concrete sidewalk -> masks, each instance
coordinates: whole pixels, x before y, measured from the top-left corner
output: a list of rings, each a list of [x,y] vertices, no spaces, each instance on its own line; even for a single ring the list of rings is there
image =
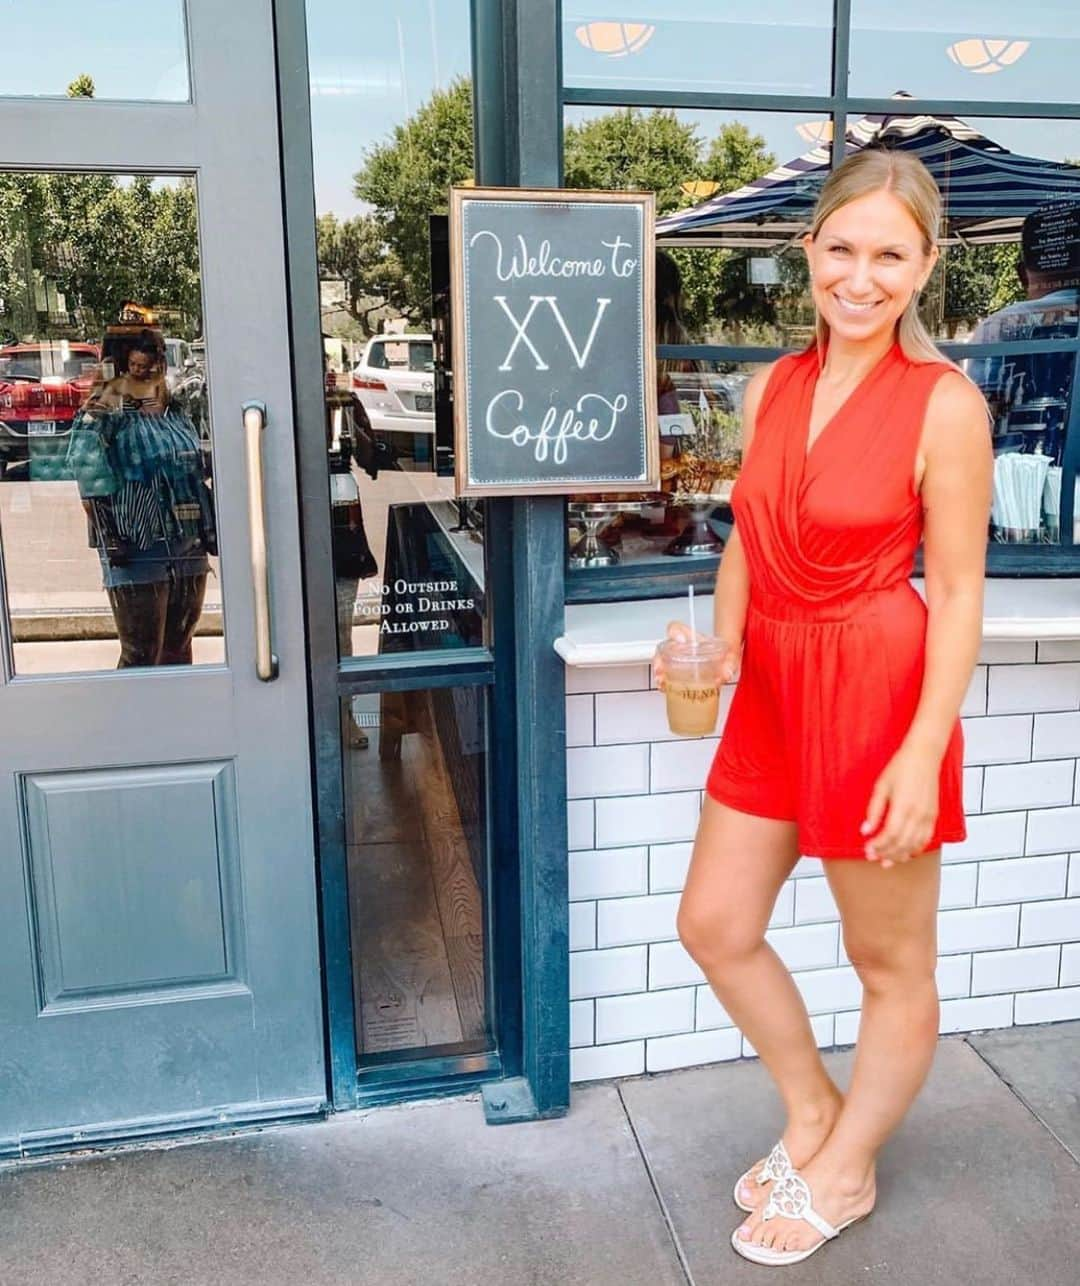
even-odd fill
[[[10,1168],[0,1172],[0,1280],[7,1286],[205,1286],[322,1286],[329,1283],[362,1286],[571,1286],[675,1286],[764,1281],[762,1270],[735,1257],[727,1242],[740,1217],[729,1196],[736,1174],[773,1143],[779,1118],[777,1101],[760,1064],[743,1061],[576,1088],[566,1119],[493,1128],[485,1125],[477,1096],[347,1114],[323,1123],[279,1127],[217,1139]],[[1055,1286],[1080,1281],[1080,1022],[942,1040],[927,1089],[880,1160],[878,1210],[787,1276],[790,1283],[836,1286],[865,1283],[899,1286],[1011,1286],[1032,1280]],[[827,1054],[830,1069],[845,1083],[852,1054]]]

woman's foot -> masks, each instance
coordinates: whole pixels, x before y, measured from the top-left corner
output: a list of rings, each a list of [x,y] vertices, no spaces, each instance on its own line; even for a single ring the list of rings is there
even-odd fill
[[[838,1091],[820,1107],[790,1119],[781,1137],[794,1168],[802,1170],[820,1150],[831,1132],[843,1106],[843,1095]],[[756,1179],[765,1162],[764,1158],[752,1167],[747,1177],[741,1181],[738,1195],[746,1206],[757,1209],[763,1206],[772,1187],[771,1183],[759,1184]]]
[[[818,1156],[799,1170],[812,1195],[813,1207],[835,1229],[873,1210],[876,1198],[874,1170],[861,1175],[837,1169],[826,1157]],[[735,1234],[741,1241],[783,1251],[807,1250],[824,1240],[822,1234],[803,1219],[776,1216],[766,1221],[762,1216],[762,1208],[747,1216]]]

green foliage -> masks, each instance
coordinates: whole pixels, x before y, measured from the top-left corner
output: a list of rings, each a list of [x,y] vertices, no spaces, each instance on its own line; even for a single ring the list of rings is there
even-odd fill
[[[656,192],[658,215],[682,208],[691,203],[682,186],[697,180],[717,183],[717,194],[733,191],[776,166],[775,157],[765,149],[764,139],[739,122],[725,124],[705,148],[694,125],[680,122],[673,111],[660,109],[647,112],[628,107],[567,126],[564,138],[565,186],[583,188],[649,190]],[[683,284],[683,316],[692,338],[704,337],[717,316],[721,300],[734,317],[745,314],[745,319],[772,320],[771,303],[747,285],[745,256],[722,250],[690,249],[670,251],[679,268]]]
[[[712,178],[703,172],[701,143],[693,125],[681,123],[672,110],[656,110],[646,113],[627,107],[566,127],[564,138],[564,180],[566,187],[618,190],[644,190],[656,193],[658,215],[688,204],[680,184],[698,178]]]
[[[429,214],[447,211],[449,188],[472,177],[474,168],[471,83],[459,77],[446,90],[439,90],[406,121],[395,127],[389,140],[368,150],[354,180],[354,195],[373,206],[374,224],[388,250],[396,257],[399,275],[394,286],[398,309],[412,321],[427,317],[430,309]]]
[[[945,248],[935,275],[943,273],[943,288],[942,310],[944,324],[949,335],[953,337],[961,326],[971,327],[979,320],[1003,307],[1024,297],[1024,290],[1017,271],[1021,248],[1016,242],[966,247],[952,245]]]
[[[169,327],[189,339],[201,332],[201,299],[195,182],[185,177],[163,185],[144,175],[123,183],[112,175],[61,173],[46,174],[0,174],[0,322],[6,332],[29,337],[41,331],[34,301],[34,281],[48,278],[65,297],[76,335],[94,339],[117,315],[121,304],[128,299],[169,314]]]
[[[381,314],[409,314],[413,311],[406,274],[399,256],[387,243],[381,222],[373,214],[363,214],[342,222],[330,212],[319,217],[317,223],[318,262],[320,280],[340,281],[344,292],[343,307],[356,324],[356,333],[341,337],[366,338],[377,332]]]
[[[95,82],[89,74],[84,73],[76,77],[67,87],[67,96],[71,98],[93,98],[95,94]]]

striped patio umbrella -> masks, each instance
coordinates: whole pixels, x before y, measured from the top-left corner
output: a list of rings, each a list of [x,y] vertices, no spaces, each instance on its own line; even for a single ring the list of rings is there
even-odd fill
[[[1012,153],[958,119],[947,115],[868,115],[852,123],[846,131],[845,155],[869,146],[911,151],[927,165],[943,194],[947,224],[941,243],[976,244],[1019,240],[1023,218],[1040,207],[1060,202],[1080,202],[1080,167]],[[787,244],[805,231],[817,195],[830,167],[830,150],[821,144],[733,192],[714,197],[658,219],[656,229],[658,241],[665,245],[775,248]]]

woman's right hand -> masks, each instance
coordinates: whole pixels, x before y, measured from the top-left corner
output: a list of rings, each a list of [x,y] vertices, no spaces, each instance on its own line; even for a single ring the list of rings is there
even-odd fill
[[[742,650],[742,645],[736,646],[727,644],[719,668],[719,683],[734,682],[738,676]],[[665,639],[673,639],[683,642],[712,637],[693,630],[683,622],[673,621],[668,623]],[[654,684],[663,691],[665,665],[662,657],[657,650],[652,659],[652,673]]]

